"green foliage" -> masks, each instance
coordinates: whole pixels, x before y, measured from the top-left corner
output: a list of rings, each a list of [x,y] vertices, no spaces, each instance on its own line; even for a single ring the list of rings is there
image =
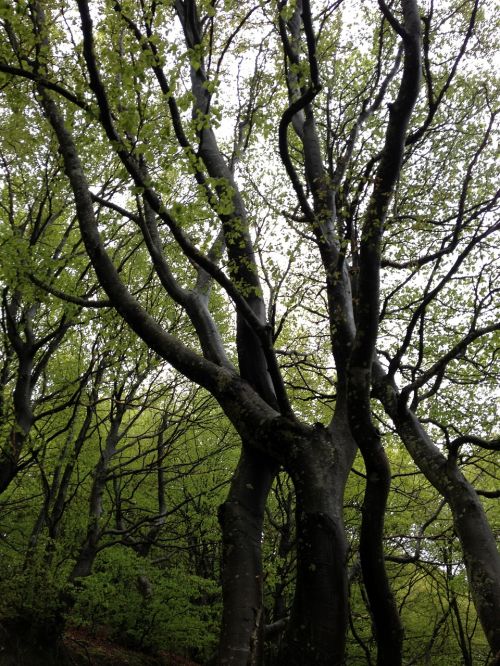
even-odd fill
[[[49,548],[54,556],[52,564],[47,561],[43,547],[28,554],[25,559],[10,556],[9,562],[4,562],[4,574],[0,579],[0,624],[12,627],[14,632],[24,636],[27,643],[31,641],[35,644],[50,644],[64,627],[63,617],[66,610],[65,600],[72,589],[67,582],[69,562],[57,564],[57,558],[62,553],[58,545],[45,541],[45,546]]]
[[[161,649],[188,654],[204,659],[212,655],[215,649],[220,611],[220,590],[214,581],[201,578],[180,567],[165,570],[155,566],[129,549],[115,547],[104,551],[96,562],[95,573],[82,582],[82,589],[78,591],[76,605],[71,619],[73,623],[92,628],[105,627],[110,636],[122,644],[154,650]]]
[[[324,283],[338,284],[348,270],[356,312],[359,242],[400,71],[389,81],[385,97],[362,124],[360,119],[374,102],[395,61],[398,37],[373,2],[344,2],[312,8],[322,89],[306,109],[308,127],[287,126],[290,159],[310,205],[325,204],[326,194],[312,195],[319,180],[331,192],[337,214],[334,246],[346,254],[324,271],[315,238],[322,214],[309,226],[282,162],[277,129],[291,100],[298,100],[311,79],[310,44],[290,34],[287,49],[279,38],[279,20],[291,22],[298,3],[199,0],[200,43],[183,39],[173,3],[102,0],[92,3],[96,60],[118,138],[108,140],[87,71],[78,13],[65,2],[42,2],[47,22],[38,32],[32,2],[0,2],[0,62],[3,67],[39,68],[66,96],[50,90],[71,132],[93,196],[99,236],[125,287],[163,330],[199,352],[202,346],[187,314],[164,286],[166,265],[180,288],[192,296],[201,273],[175,242],[164,215],[167,211],[185,237],[234,278],[233,285],[249,302],[262,298],[284,382],[295,416],[304,422],[329,424],[339,392],[331,345],[341,326]],[[33,337],[35,370],[25,393],[34,416],[19,461],[18,475],[0,501],[0,620],[32,626],[36,634],[63,618],[96,630],[106,628],[114,639],[134,646],[183,652],[204,660],[213,655],[220,618],[221,547],[217,513],[238,460],[234,430],[203,391],[194,391],[144,345],[114,311],[86,309],[35,284],[30,276],[60,292],[94,300],[105,298],[82,243],[74,201],[56,141],[40,105],[41,89],[30,80],[5,72],[0,73],[0,288],[2,292],[0,450],[12,454],[12,435],[19,435],[14,395],[20,372],[20,350]],[[498,213],[496,132],[498,80],[486,76],[498,24],[493,2],[483,1],[468,43],[464,44],[472,3],[445,1],[426,16],[424,81],[409,132],[419,132],[441,90],[445,93],[428,129],[408,146],[385,226],[378,347],[383,367],[402,350],[394,378],[403,386],[417,382],[469,333],[498,323],[498,249],[492,233]],[[468,648],[478,665],[486,661],[487,647],[476,617],[450,511],[414,464],[375,399],[372,408],[392,469],[392,487],[384,523],[387,566],[406,630],[407,662],[448,666],[459,662]],[[498,438],[499,328],[469,344],[407,397],[451,467],[454,438],[472,434],[489,439]],[[289,614],[295,584],[295,499],[291,479],[281,471],[269,499],[262,545],[265,564],[265,602],[270,620]],[[366,471],[358,455],[347,484],[344,501],[352,623],[347,663],[364,664],[376,648],[357,556]],[[457,466],[477,489],[494,530],[499,527],[497,452],[466,442],[456,454]],[[219,285],[207,281],[202,294],[208,304],[198,328],[210,319],[235,367],[238,363],[234,303]],[[97,557],[91,574],[69,589],[70,572],[94,525]],[[144,216],[150,186],[161,201],[152,254]],[[143,185],[130,176],[117,154],[124,149],[145,172]],[[325,164],[318,166],[304,150],[303,131],[313,132]],[[202,157],[202,136],[217,140],[216,160]],[[451,86],[445,87],[461,43],[465,47]],[[51,346],[60,321],[72,324],[63,339]],[[346,166],[343,182],[334,184],[335,169]],[[234,214],[241,195],[247,215]],[[259,272],[262,288],[247,284]],[[222,225],[226,239],[213,248]],[[158,66],[169,85],[159,86]]]

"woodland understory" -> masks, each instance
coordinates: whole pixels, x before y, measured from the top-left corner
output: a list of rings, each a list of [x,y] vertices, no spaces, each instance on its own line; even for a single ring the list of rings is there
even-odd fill
[[[500,666],[500,498],[499,135],[499,21],[494,0],[67,0],[0,0],[0,664],[118,663],[111,659],[143,659],[137,663],[194,663],[225,666]],[[96,662],[100,640],[109,652]],[[111,644],[129,656],[111,656]]]

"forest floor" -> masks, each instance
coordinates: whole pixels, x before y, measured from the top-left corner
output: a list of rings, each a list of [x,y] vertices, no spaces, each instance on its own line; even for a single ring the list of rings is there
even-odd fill
[[[55,653],[49,653],[31,648],[23,644],[21,636],[15,643],[9,640],[9,645],[0,646],[0,666],[199,666],[195,662],[178,655],[162,652],[154,655],[136,650],[125,648],[103,637],[95,636],[81,629],[72,628],[66,631],[61,648]]]
[[[94,636],[80,629],[69,629],[64,636],[64,643],[68,651],[73,657],[76,666],[193,666],[197,666],[196,663],[184,657],[163,652],[156,655],[126,648],[103,638]]]

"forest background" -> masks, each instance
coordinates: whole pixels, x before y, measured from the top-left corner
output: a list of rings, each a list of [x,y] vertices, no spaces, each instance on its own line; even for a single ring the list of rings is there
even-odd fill
[[[498,15],[492,0],[368,2],[336,1],[107,0],[0,1],[0,276],[2,319],[0,350],[0,634],[5,663],[63,663],[70,656],[61,638],[78,629],[138,650],[183,655],[203,664],[478,665],[500,663],[499,448],[499,292],[498,87]]]

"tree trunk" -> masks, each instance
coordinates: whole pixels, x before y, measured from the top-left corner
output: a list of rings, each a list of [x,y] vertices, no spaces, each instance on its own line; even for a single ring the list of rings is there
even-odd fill
[[[455,529],[460,541],[472,595],[479,619],[489,644],[494,654],[500,652],[500,573],[500,557],[494,536],[479,498],[473,487],[464,477],[454,461],[446,459],[432,441],[413,412],[399,401],[397,390],[392,382],[378,389],[377,394],[387,412],[392,418],[398,433],[414,461],[431,484],[441,493],[448,503],[452,512]]]
[[[120,437],[119,429],[125,409],[122,405],[115,416],[111,418],[111,425],[106,440],[106,444],[101,454],[93,473],[94,478],[90,494],[89,505],[89,522],[85,539],[81,546],[74,566],[69,578],[70,582],[74,582],[79,578],[90,576],[98,550],[99,541],[102,535],[102,529],[100,525],[100,520],[103,510],[102,498],[105,490],[109,463],[112,457],[116,452],[116,447]]]
[[[290,666],[318,665],[339,666],[344,663],[344,657],[348,618],[347,544],[343,520],[343,500],[345,484],[356,449],[343,414],[334,419],[330,430],[318,425],[313,429],[308,442],[295,461],[291,461],[289,470],[295,485],[296,496],[297,552],[297,582],[291,618],[284,637],[279,656],[279,664]]]
[[[27,347],[17,351],[19,362],[15,387],[13,392],[14,414],[14,423],[9,433],[8,440],[4,445],[0,454],[0,494],[6,490],[19,471],[19,459],[25,442],[31,429],[34,420],[31,401],[33,360],[34,353],[31,347]]]
[[[371,417],[369,399],[369,383],[365,395],[357,400],[356,392],[352,392],[349,409],[349,420],[365,464],[366,475],[359,545],[360,561],[364,584],[368,598],[370,613],[372,617],[377,645],[377,666],[400,666],[402,662],[403,629],[395,599],[386,570],[384,554],[384,521],[390,488],[391,474],[389,461],[382,445],[380,435],[374,425]]]
[[[414,415],[408,410],[400,410],[403,412],[396,424],[399,433],[412,457],[426,477],[445,497],[452,511],[455,529],[460,541],[472,595],[478,616],[489,644],[494,653],[500,651],[500,578],[500,558],[494,536],[479,498],[471,484],[467,481],[455,464],[448,461],[433,444]]]
[[[235,475],[232,480],[227,500],[220,508],[219,516],[223,537],[223,613],[219,651],[219,661],[220,665],[245,666],[256,666],[262,662],[263,638],[264,634],[263,579],[261,550],[264,510],[271,485],[277,470],[276,464],[244,445]]]

